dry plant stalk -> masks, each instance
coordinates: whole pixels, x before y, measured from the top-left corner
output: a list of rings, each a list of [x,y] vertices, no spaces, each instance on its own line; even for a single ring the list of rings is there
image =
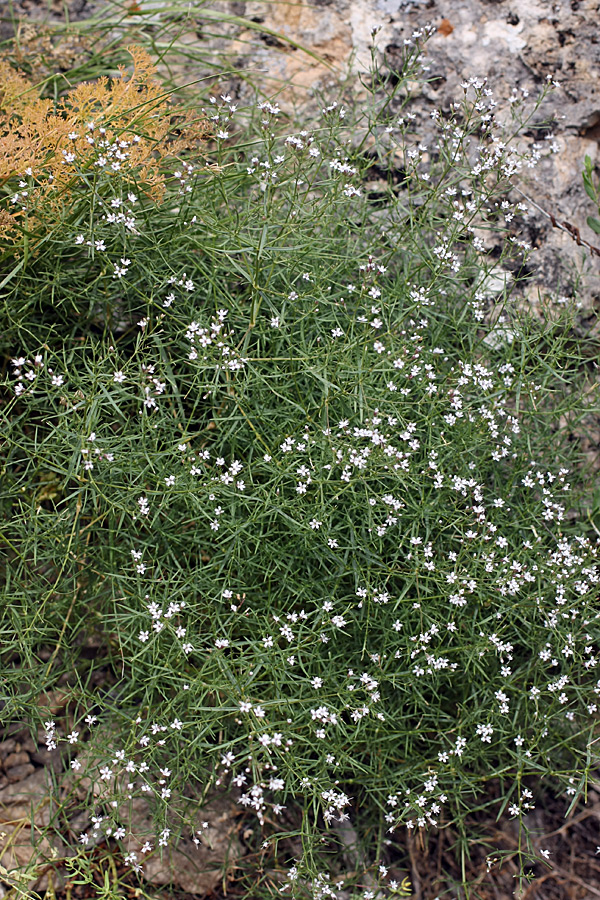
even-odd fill
[[[125,67],[119,67],[119,78],[100,77],[97,81],[81,83],[69,91],[58,103],[40,97],[34,84],[5,61],[0,61],[0,185],[16,188],[9,212],[3,213],[4,236],[18,244],[22,226],[26,225],[29,239],[40,236],[71,206],[81,189],[95,190],[99,179],[131,176],[139,190],[157,201],[162,195],[165,182],[164,162],[186,152],[197,157],[207,137],[208,127],[205,119],[172,103],[155,75],[155,68],[148,54],[140,47],[129,47],[134,68],[129,77]]]

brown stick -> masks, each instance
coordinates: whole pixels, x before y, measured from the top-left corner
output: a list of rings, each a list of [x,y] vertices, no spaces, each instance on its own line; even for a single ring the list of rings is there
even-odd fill
[[[589,250],[591,254],[600,257],[600,249],[583,238],[581,236],[578,228],[565,220],[559,222],[553,214],[548,212],[515,185],[513,187],[530,203],[540,212],[550,220],[553,227],[563,231],[570,235],[573,240],[580,246],[584,246]]]
[[[551,832],[544,835],[544,839],[565,833],[571,826],[586,819],[594,816],[600,819],[600,807],[595,806],[567,820],[563,825]]]

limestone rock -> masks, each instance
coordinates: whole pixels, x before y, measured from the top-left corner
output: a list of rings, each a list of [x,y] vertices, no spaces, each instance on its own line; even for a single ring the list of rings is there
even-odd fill
[[[214,795],[201,809],[199,815],[209,826],[200,829],[195,835],[200,842],[196,845],[192,838],[183,835],[177,840],[175,848],[165,848],[161,856],[159,848],[144,858],[140,851],[149,835],[153,833],[154,826],[149,805],[142,797],[133,800],[129,814],[131,836],[128,840],[128,851],[137,853],[141,863],[143,877],[153,885],[172,885],[188,893],[201,896],[215,892],[242,855],[242,847],[238,837],[233,801],[224,795]],[[123,810],[123,818],[128,814]]]
[[[52,783],[48,772],[44,769],[38,769],[26,778],[6,785],[2,791],[2,804],[0,812],[0,860],[3,870],[0,874],[3,880],[10,884],[17,884],[21,887],[43,889],[47,886],[48,881],[43,869],[59,855],[61,847],[60,839],[43,832],[50,822],[50,799],[52,792]]]

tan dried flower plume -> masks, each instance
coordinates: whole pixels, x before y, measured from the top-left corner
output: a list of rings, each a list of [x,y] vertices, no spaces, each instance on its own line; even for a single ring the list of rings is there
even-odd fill
[[[82,83],[71,89],[56,105],[52,100],[40,98],[36,86],[6,62],[0,60],[0,185],[14,185],[17,198],[3,216],[4,236],[18,242],[19,225],[26,221],[29,234],[43,233],[48,226],[82,188],[82,180],[91,187],[98,175],[99,146],[123,146],[123,152],[109,165],[101,167],[103,172],[130,176],[147,195],[159,200],[165,184],[165,160],[191,154],[198,158],[208,130],[206,120],[172,103],[163,86],[155,77],[155,68],[148,54],[139,47],[130,47],[134,70],[129,74],[123,66],[117,78],[100,77],[97,81]],[[18,192],[27,178],[27,193]]]

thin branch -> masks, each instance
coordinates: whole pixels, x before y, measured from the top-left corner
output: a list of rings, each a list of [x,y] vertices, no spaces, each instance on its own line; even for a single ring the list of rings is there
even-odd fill
[[[559,221],[553,214],[548,212],[544,209],[535,201],[514,184],[514,189],[541,213],[549,219],[553,227],[565,232],[576,242],[578,246],[584,246],[589,250],[591,254],[600,257],[600,249],[580,236],[580,229],[565,220]]]

